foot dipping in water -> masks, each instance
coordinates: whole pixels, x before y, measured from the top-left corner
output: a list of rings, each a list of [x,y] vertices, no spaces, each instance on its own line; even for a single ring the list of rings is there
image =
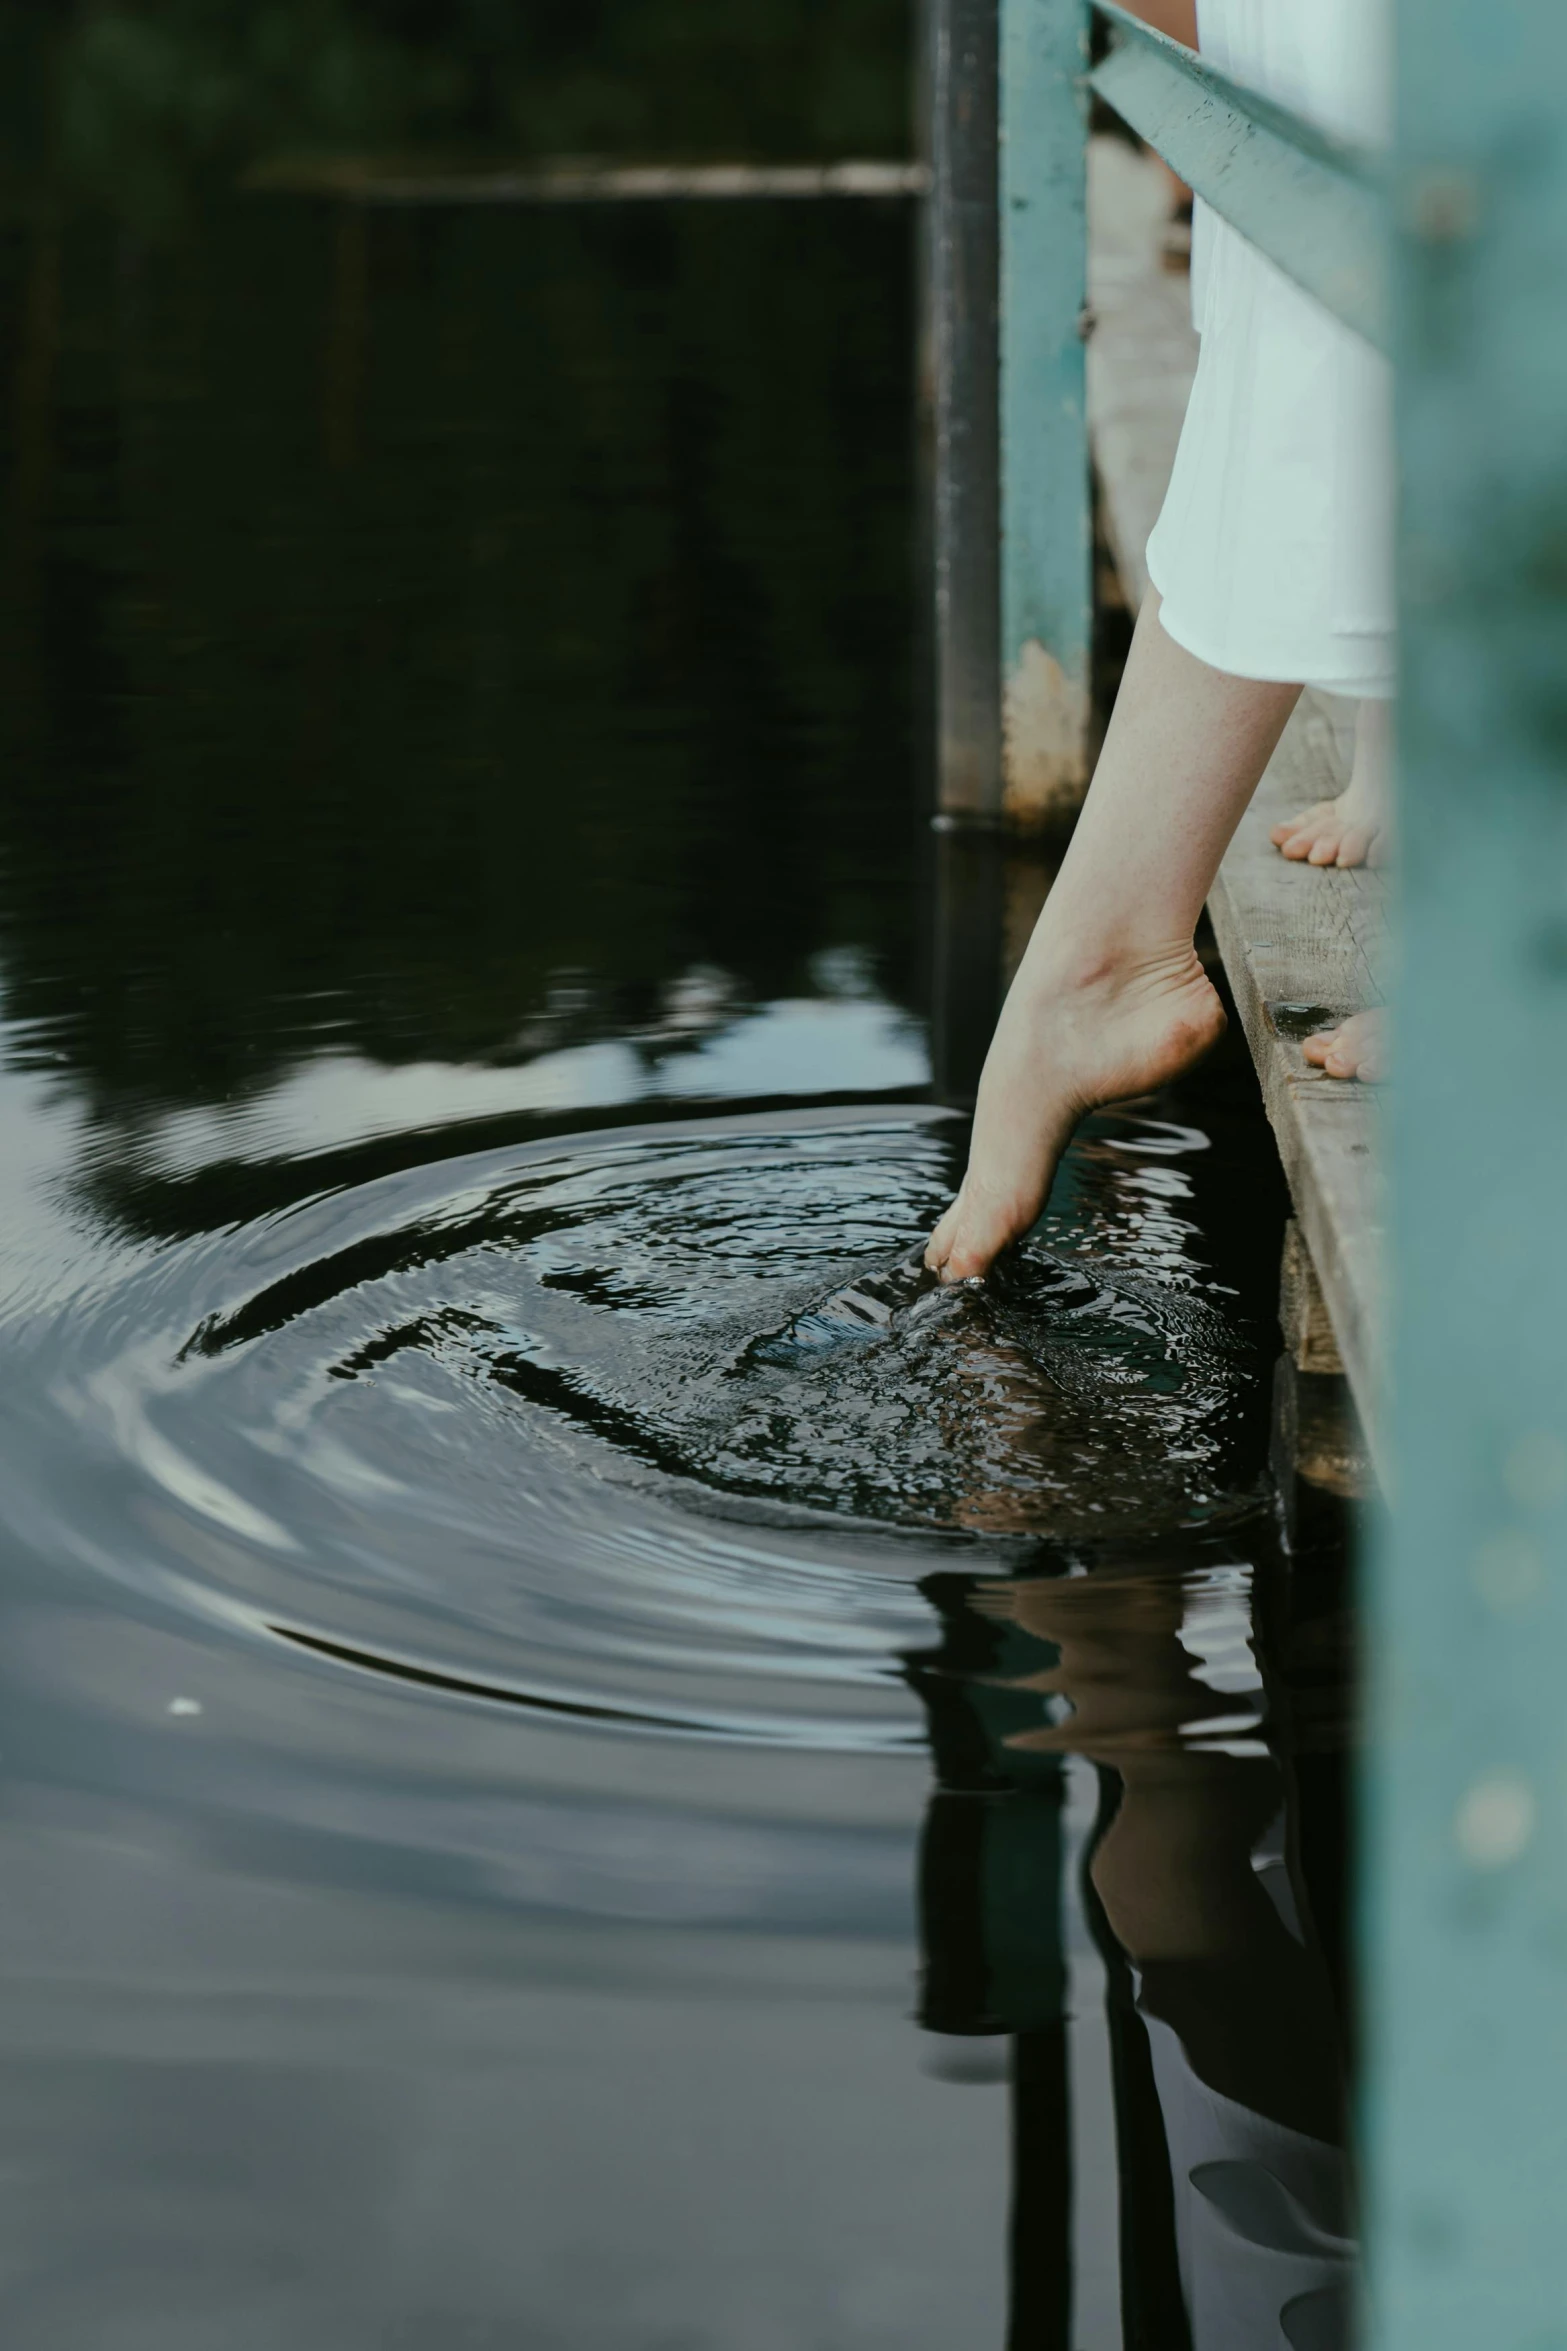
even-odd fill
[[[967,1173],[927,1247],[926,1264],[946,1282],[976,1279],[1038,1220],[1067,1140],[1086,1111],[1170,1084],[1219,1038],[1225,1014],[1194,949],[1194,931],[1226,850],[1304,685],[1360,702],[1355,769],[1346,793],[1305,812],[1273,837],[1289,858],[1321,866],[1363,863],[1381,842],[1394,664],[1391,569],[1390,375],[1380,358],[1200,202],[1194,228],[1193,309],[1202,349],[1168,492],[1146,553],[1150,587],[1097,768],[1067,855],[1012,984],[980,1079]],[[1349,0],[1325,0],[1308,27],[1286,0],[1204,0],[1201,48],[1219,68],[1350,138],[1384,139],[1388,109],[1375,14]],[[1328,1074],[1373,1076],[1381,1056],[1362,1018],[1319,1042]]]
[[[1155,594],[1142,612],[1094,781],[1062,867],[1013,982],[981,1077],[968,1167],[960,1192],[930,1241],[925,1263],[949,1282],[974,1278],[1036,1221],[1071,1133],[1088,1110],[1170,1084],[1215,1043],[1226,1025],[1223,1007],[1194,950],[1194,931],[1220,858],[1294,706],[1299,687],[1225,676],[1189,654],[1164,631]]]

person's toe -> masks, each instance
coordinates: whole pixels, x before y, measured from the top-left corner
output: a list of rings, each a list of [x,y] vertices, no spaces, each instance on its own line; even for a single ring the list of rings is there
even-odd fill
[[[958,1226],[962,1200],[961,1192],[939,1221],[926,1247],[923,1263],[928,1270],[940,1272],[947,1263]]]
[[[937,1272],[944,1283],[958,1283],[983,1277],[1003,1250],[1033,1221],[1013,1198],[989,1197],[969,1180],[937,1228],[926,1251],[926,1267]]]
[[[1313,1066],[1324,1067],[1330,1055],[1338,1049],[1341,1033],[1338,1028],[1309,1036],[1304,1040],[1302,1048],[1304,1057]]]
[[[1309,861],[1313,866],[1326,867],[1338,862],[1342,833],[1335,827],[1321,829],[1310,847]]]
[[[937,1270],[943,1283],[955,1284],[983,1277],[1012,1236],[1007,1224],[979,1203],[970,1203],[958,1221]]]
[[[1367,862],[1374,834],[1370,827],[1348,826],[1339,843],[1335,863],[1341,869],[1355,868]]]

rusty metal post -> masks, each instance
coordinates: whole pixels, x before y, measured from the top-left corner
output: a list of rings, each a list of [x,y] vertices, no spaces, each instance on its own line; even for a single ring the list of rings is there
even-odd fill
[[[1086,171],[1088,19],[1084,0],[1001,0],[1001,174],[1000,335],[1003,691],[1004,697],[1003,812],[1009,822],[1029,828],[1057,820],[1078,806],[1088,781],[1092,612],[1092,530],[1084,355],[1086,323]]]
[[[935,425],[934,548],[936,619],[937,806],[941,815],[955,821],[998,822],[1001,816],[999,402],[997,321],[998,191],[998,0],[931,0],[929,16],[931,129],[930,303]]]

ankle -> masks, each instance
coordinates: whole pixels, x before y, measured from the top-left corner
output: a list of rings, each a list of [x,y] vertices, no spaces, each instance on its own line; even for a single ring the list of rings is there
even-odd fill
[[[1201,976],[1201,966],[1191,937],[1155,938],[1140,935],[1099,933],[1088,937],[1035,938],[1025,962],[1029,986],[1034,993],[1081,998],[1115,997],[1132,990],[1164,990]]]

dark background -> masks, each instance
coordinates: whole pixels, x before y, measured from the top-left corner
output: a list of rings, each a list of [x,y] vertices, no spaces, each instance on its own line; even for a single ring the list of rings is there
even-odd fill
[[[247,170],[286,155],[525,159],[537,153],[813,157],[896,152],[908,119],[908,32],[902,0],[550,0],[4,0],[0,26],[0,947],[13,1053],[67,1073],[97,1112],[236,1098],[323,1045],[402,1059],[515,1060],[563,1043],[646,1028],[672,978],[716,966],[733,1005],[815,993],[814,958],[854,945],[878,991],[910,1005],[914,978],[915,488],[912,207],[895,203],[373,207],[241,190]]]
[[[910,135],[910,0],[8,0],[0,10],[0,141],[9,178],[43,179],[148,222],[186,202],[193,185],[284,153],[485,154],[512,159],[568,154],[628,157],[829,159],[902,154]]]

